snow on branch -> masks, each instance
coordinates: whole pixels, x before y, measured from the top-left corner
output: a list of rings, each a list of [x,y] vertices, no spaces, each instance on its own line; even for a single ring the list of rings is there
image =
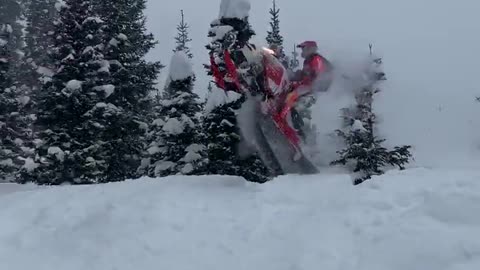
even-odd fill
[[[169,75],[170,79],[175,81],[178,80],[184,80],[194,76],[194,74],[192,64],[186,53],[182,51],[177,51],[173,56],[171,60],[170,67],[170,71]]]
[[[221,1],[219,18],[233,18],[244,19],[249,16],[249,13],[251,8],[251,4],[249,0],[223,0]]]

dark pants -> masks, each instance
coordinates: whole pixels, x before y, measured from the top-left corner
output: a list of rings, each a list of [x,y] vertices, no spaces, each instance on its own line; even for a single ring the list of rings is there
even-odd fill
[[[314,94],[310,94],[299,98],[295,107],[291,109],[291,114],[293,126],[298,132],[301,137],[305,139],[305,131],[303,130],[305,125],[305,120],[304,117],[306,116],[301,114],[307,114],[310,118],[310,113],[305,113],[305,110],[309,110],[315,104],[316,98],[312,95]],[[321,79],[317,80],[314,84],[312,89],[314,93],[327,92],[331,86],[333,80],[331,75],[333,74],[329,73],[324,75]]]

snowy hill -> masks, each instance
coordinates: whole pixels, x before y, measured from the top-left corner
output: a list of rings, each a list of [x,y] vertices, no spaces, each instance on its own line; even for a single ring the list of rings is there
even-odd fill
[[[362,270],[471,270],[480,268],[480,190],[480,171],[457,171],[417,169],[401,172],[393,172],[361,186],[353,187],[347,175],[329,174],[306,177],[283,177],[265,185],[255,185],[233,177],[177,177],[102,185],[44,188],[40,191],[20,191],[0,196],[0,259],[2,269],[15,270],[35,269],[40,270],[60,269],[65,270],[127,270],[136,269],[149,270],[168,269],[183,270],[248,269],[281,270],[349,269]]]

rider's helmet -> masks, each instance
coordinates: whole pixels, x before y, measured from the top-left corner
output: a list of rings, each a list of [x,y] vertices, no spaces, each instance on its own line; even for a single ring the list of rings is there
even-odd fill
[[[316,42],[314,41],[305,41],[298,45],[297,46],[297,47],[302,49],[301,57],[306,58],[318,52],[318,46]]]

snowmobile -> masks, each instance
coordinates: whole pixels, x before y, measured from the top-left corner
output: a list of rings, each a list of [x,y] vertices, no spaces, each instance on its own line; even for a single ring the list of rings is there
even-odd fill
[[[260,157],[266,165],[270,168],[274,175],[293,174],[313,174],[318,173],[318,169],[311,163],[302,150],[303,144],[298,132],[292,125],[290,112],[299,97],[289,93],[296,93],[292,89],[293,85],[288,78],[287,71],[278,59],[274,56],[274,52],[266,48],[258,49],[253,45],[247,44],[241,48],[232,52],[228,48],[224,49],[217,55],[210,54],[210,65],[213,76],[218,87],[224,90],[233,90],[245,95],[250,99],[254,100],[256,105],[254,109],[255,133],[253,142]]]

